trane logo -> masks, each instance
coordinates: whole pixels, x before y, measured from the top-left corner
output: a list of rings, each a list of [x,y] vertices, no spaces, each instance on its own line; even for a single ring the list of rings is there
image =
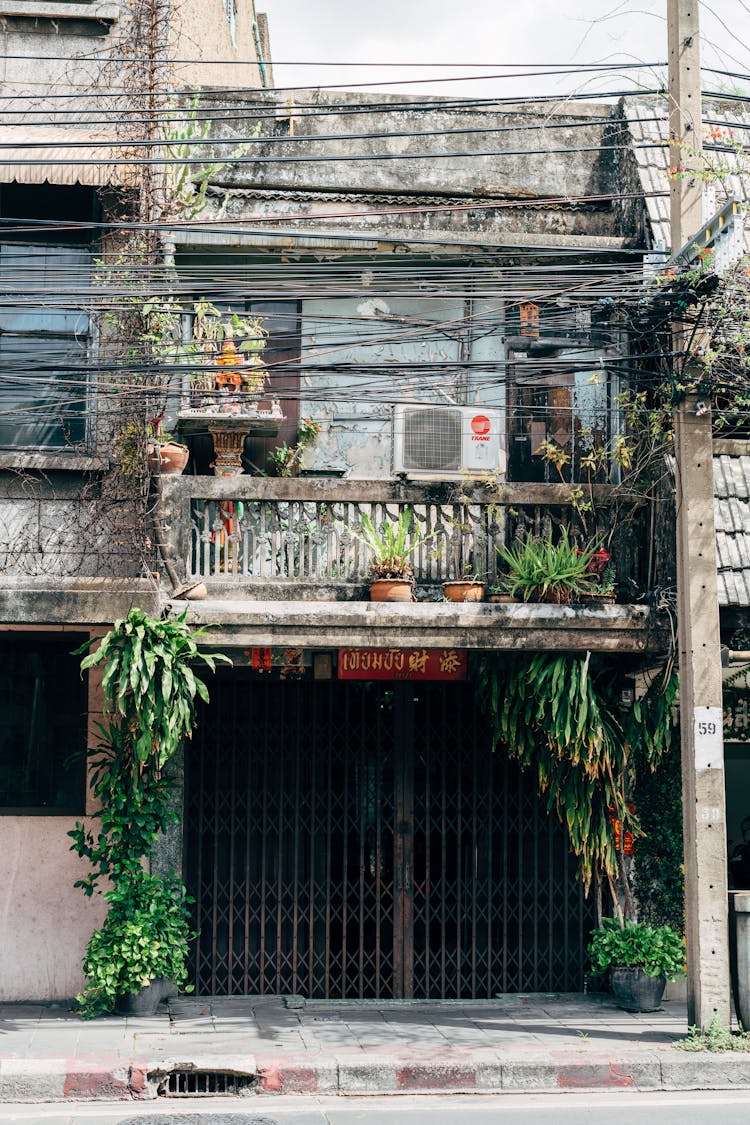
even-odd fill
[[[479,441],[488,442],[490,439],[490,433],[491,425],[490,420],[486,415],[478,414],[471,419],[470,426],[472,431],[471,438],[472,441]]]

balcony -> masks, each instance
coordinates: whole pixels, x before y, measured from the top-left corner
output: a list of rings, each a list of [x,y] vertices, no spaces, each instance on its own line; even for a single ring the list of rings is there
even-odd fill
[[[497,547],[531,531],[536,535],[562,523],[577,535],[610,544],[621,589],[645,590],[650,567],[645,524],[650,510],[640,501],[624,505],[609,486],[593,486],[590,510],[581,511],[567,485],[515,483],[467,490],[456,485],[333,479],[183,476],[161,478],[161,541],[181,583],[206,582],[208,600],[190,603],[190,621],[234,630],[236,643],[335,646],[346,644],[423,644],[489,648],[527,647],[640,651],[660,649],[663,639],[647,607],[639,604],[600,607],[529,604],[445,604],[441,583],[470,569],[492,586],[498,575]],[[414,553],[416,604],[369,603],[369,553],[356,536],[365,512],[377,525],[408,506],[426,542]]]

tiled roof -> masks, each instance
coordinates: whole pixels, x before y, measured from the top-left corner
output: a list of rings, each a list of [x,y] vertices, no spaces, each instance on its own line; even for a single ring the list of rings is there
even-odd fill
[[[630,129],[635,159],[642,188],[647,195],[646,204],[655,248],[661,242],[667,250],[670,246],[669,211],[669,181],[667,175],[670,159],[668,143],[669,135],[666,98],[637,99],[628,97],[623,99],[624,113]],[[727,131],[743,125],[739,138],[744,139],[750,126],[750,104],[746,102],[720,102],[703,100],[704,142],[707,130],[716,127]],[[735,174],[716,184],[717,209],[731,195],[750,204],[750,176]],[[745,225],[745,249],[750,252],[750,224]]]
[[[724,606],[750,606],[750,444],[747,453],[715,453],[713,461],[719,605]],[[654,246],[670,247],[669,200],[669,182],[667,174],[669,163],[667,104],[665,98],[624,98],[623,104],[633,143],[633,151],[641,186],[646,195],[646,205]],[[703,116],[706,130],[715,127],[730,130],[740,125],[750,130],[750,103],[703,101]],[[716,183],[717,209],[731,194],[750,204],[750,176],[731,175],[722,183]],[[745,223],[745,250],[750,253],[750,224]]]
[[[737,455],[715,454],[713,460],[719,604],[725,606],[750,606],[750,454]]]

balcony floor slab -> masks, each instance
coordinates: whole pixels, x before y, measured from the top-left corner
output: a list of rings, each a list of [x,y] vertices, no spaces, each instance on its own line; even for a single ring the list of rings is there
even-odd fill
[[[666,650],[667,630],[647,606],[625,605],[595,607],[534,604],[442,603],[427,602],[401,603],[243,600],[210,598],[200,602],[170,602],[174,610],[187,608],[187,622],[207,628],[203,641],[207,646],[276,646],[314,648],[365,647],[452,647],[482,650],[508,649],[654,653]]]

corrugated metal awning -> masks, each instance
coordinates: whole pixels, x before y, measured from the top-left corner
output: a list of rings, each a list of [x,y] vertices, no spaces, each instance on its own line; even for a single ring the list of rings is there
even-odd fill
[[[100,186],[131,184],[137,179],[138,165],[123,162],[134,155],[134,150],[110,136],[98,135],[83,130],[41,129],[25,129],[6,126],[0,128],[0,181],[36,184],[47,182],[52,184]]]

